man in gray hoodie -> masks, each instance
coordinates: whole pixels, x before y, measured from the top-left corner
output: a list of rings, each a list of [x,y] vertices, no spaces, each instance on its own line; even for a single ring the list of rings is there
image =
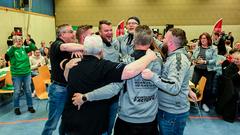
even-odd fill
[[[102,59],[103,53],[103,46],[102,39],[98,36],[94,35],[85,38],[84,43],[85,54],[84,55],[82,61],[77,63],[77,65],[70,70],[68,62],[64,67],[64,64],[61,66],[66,69],[64,74],[68,81],[68,96],[63,113],[62,118],[62,122],[64,129],[65,133],[70,134],[94,135],[98,135],[103,133],[106,125],[108,111],[108,104],[104,101],[88,102],[83,105],[81,109],[76,107],[80,99],[84,100],[84,98],[79,97],[77,93],[86,93],[112,82],[120,82],[123,80],[129,79],[135,76],[140,74],[142,70],[146,68],[149,63],[157,58],[154,52],[148,49],[145,55],[137,60],[127,65],[121,63],[117,63]],[[67,72],[69,71],[69,74]]]
[[[132,135],[158,135],[158,133],[156,117],[158,109],[158,101],[157,94],[158,88],[150,81],[145,80],[141,77],[141,73],[133,78],[130,79],[125,82],[123,90],[121,91],[119,101],[118,118],[117,118],[114,130],[114,135],[123,135],[127,134]],[[135,49],[133,53],[130,57],[123,59],[127,63],[137,60],[145,55],[146,51],[150,46],[153,41],[153,35],[151,30],[148,26],[144,25],[139,25],[136,29],[134,36],[134,41]],[[85,101],[72,101],[75,102],[79,102],[75,105],[80,105],[84,102],[89,101],[100,100],[110,98],[118,93],[123,86],[123,84],[111,84],[88,93],[82,95],[78,93],[80,97],[84,97]],[[150,63],[147,68],[148,68],[157,73],[160,74],[162,61],[160,54],[158,54],[158,59]]]
[[[162,73],[161,76],[153,72],[146,68],[142,73],[142,77],[145,79],[150,80],[159,88],[158,98],[159,104],[158,119],[160,132],[161,135],[182,135],[186,124],[186,121],[189,115],[189,111],[190,105],[188,99],[189,88],[190,62],[188,58],[187,52],[184,47],[187,42],[186,36],[185,32],[181,29],[177,28],[173,28],[167,32],[163,41],[163,44],[168,47],[168,56],[166,61],[163,65]]]

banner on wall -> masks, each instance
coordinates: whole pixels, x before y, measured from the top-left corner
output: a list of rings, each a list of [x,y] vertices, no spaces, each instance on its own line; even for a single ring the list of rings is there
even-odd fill
[[[122,20],[122,22],[121,20],[117,26],[116,33],[116,37],[123,35],[124,35],[124,20]]]
[[[222,30],[222,25],[223,19],[221,17],[215,24],[213,30],[213,32],[219,32],[219,34]]]

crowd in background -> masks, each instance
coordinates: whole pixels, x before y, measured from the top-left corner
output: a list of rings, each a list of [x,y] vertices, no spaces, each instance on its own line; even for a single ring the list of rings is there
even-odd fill
[[[141,24],[139,18],[133,16],[126,21],[127,34],[113,38],[112,23],[107,20],[103,20],[99,21],[99,39],[94,37],[88,39],[88,37],[94,35],[91,25],[80,25],[75,33],[72,29],[71,25],[62,25],[57,28],[57,41],[51,42],[47,46],[44,40],[41,41],[41,47],[37,48],[34,41],[28,33],[24,42],[22,37],[12,32],[8,39],[7,44],[9,48],[4,56],[1,56],[0,67],[10,66],[13,83],[15,89],[13,97],[14,101],[14,111],[16,115],[20,115],[19,98],[21,91],[25,93],[29,112],[34,113],[35,109],[33,108],[31,92],[34,92],[34,87],[31,83],[31,77],[36,76],[38,67],[47,65],[51,71],[51,77],[52,83],[49,87],[49,111],[48,120],[44,128],[43,135],[51,134],[56,128],[60,118],[63,112],[63,120],[59,129],[59,134],[77,134],[80,132],[90,134],[90,130],[85,130],[78,129],[69,125],[67,118],[75,116],[78,119],[74,114],[79,114],[89,106],[97,107],[99,104],[103,108],[96,110],[89,108],[90,112],[85,111],[84,116],[88,113],[93,115],[97,111],[101,115],[92,116],[92,121],[83,124],[97,124],[92,126],[91,132],[106,135],[111,135],[114,128],[116,135],[127,132],[134,134],[135,130],[147,134],[175,134],[182,134],[189,114],[189,105],[188,96],[195,98],[187,84],[190,79],[196,86],[203,75],[207,78],[201,107],[206,113],[214,108],[218,114],[222,115],[224,120],[233,122],[237,114],[240,88],[239,84],[240,80],[240,41],[235,42],[232,33],[225,34],[224,31],[211,33],[203,32],[198,38],[187,41],[185,32],[181,29],[175,28],[171,29],[164,35],[155,31],[151,31],[149,27]],[[80,86],[86,81],[78,82],[78,73],[71,73],[71,68],[76,68],[72,65],[70,57],[82,57],[82,61],[93,58],[83,54],[84,46],[94,49],[88,55],[98,56],[116,63],[125,62],[125,64],[119,72],[112,69],[108,71],[101,71],[108,77],[117,82],[125,79],[110,78],[106,73],[111,71],[113,75],[119,76],[124,74],[124,69],[130,61],[134,63],[144,56],[148,54],[147,49],[149,48],[158,53],[160,64],[155,64],[159,67],[147,67],[154,71],[145,70],[141,70],[143,76],[131,76],[132,80],[128,80],[117,85],[108,85],[103,92],[99,94],[100,90],[91,98],[84,95],[97,89],[104,84],[110,84],[110,80],[93,88],[89,91],[85,90],[73,91],[73,88],[89,88]],[[126,102],[127,98],[125,94],[129,95],[137,93],[128,92],[138,89],[139,86],[158,90],[159,92],[152,97],[148,96],[149,100],[154,100],[158,102],[156,106],[148,116],[141,115],[141,118],[121,110],[123,108],[131,105]],[[173,127],[167,123],[176,117],[176,122]],[[94,101],[99,100],[97,95],[101,95],[101,99],[110,98],[110,100]],[[91,75],[81,73],[81,75],[91,76],[97,78],[97,74]],[[146,119],[154,112],[153,120]],[[136,99],[127,102],[134,102],[137,100],[148,100],[142,97],[142,99]],[[80,107],[83,104],[81,112],[77,110],[76,106]],[[99,52],[97,47],[100,42],[102,47]],[[114,92],[103,93],[112,88]],[[83,123],[76,121],[76,127]],[[80,100],[88,100],[88,103],[83,102]],[[141,111],[142,107],[136,108],[132,107]],[[149,106],[145,104],[139,104],[143,106]],[[72,103],[72,98],[76,99]],[[133,111],[137,115],[141,114]],[[105,110],[100,110],[104,108],[108,108]],[[78,60],[75,65],[79,64]],[[86,36],[88,40],[85,42]],[[82,93],[77,95],[74,93]],[[143,121],[143,117],[147,117]]]

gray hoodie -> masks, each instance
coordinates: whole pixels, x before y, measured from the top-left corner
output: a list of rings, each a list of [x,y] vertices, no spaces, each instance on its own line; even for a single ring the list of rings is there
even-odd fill
[[[125,85],[123,90],[121,92],[119,99],[119,107],[118,114],[119,118],[127,122],[134,123],[145,123],[152,122],[156,117],[156,116],[158,109],[158,101],[157,94],[158,88],[150,81],[145,80],[141,77],[141,73],[139,75],[133,78],[126,81],[124,85]],[[93,91],[94,92],[87,93],[86,96],[89,101],[105,99],[110,98],[115,95],[120,91],[123,86],[123,83],[119,84],[120,83],[114,83],[109,85],[108,85]],[[148,65],[148,68],[154,72],[160,75],[161,70],[162,60],[161,56],[158,53],[158,59],[152,62]],[[135,60],[139,58],[145,54],[145,52],[141,51],[136,51],[130,56],[133,56],[129,58],[124,61],[128,63]]]
[[[188,111],[190,107],[190,104],[188,100],[189,87],[190,63],[189,59],[188,59],[186,50],[183,48],[181,48],[169,54],[166,61],[163,65],[162,73],[161,76],[155,74],[151,79],[154,84],[159,87],[158,99],[159,101],[159,109],[165,111],[169,113],[178,114],[183,113]]]

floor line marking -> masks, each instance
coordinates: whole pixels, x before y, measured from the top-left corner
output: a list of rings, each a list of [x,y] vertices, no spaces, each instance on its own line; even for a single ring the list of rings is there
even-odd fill
[[[0,122],[0,125],[12,125],[22,123],[28,123],[41,121],[45,121],[49,118],[35,118],[37,119],[24,120],[20,120],[9,122]],[[222,116],[200,116],[202,117],[198,116],[189,116],[190,119],[208,119],[215,120],[219,120],[223,119]],[[240,120],[240,117],[238,117],[236,118]]]
[[[0,122],[0,125],[11,125],[21,123],[28,123],[41,121],[49,119],[47,118],[35,118],[37,119],[24,120],[20,120],[9,122]]]

